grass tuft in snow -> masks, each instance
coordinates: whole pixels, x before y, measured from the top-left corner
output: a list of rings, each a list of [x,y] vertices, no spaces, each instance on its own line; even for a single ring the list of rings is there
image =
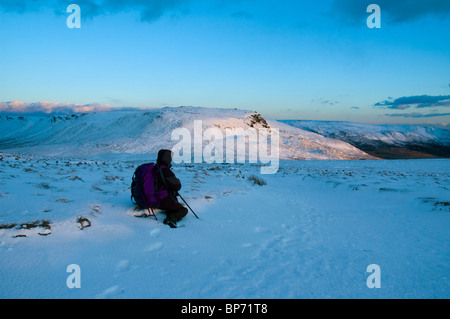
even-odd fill
[[[13,229],[11,228],[20,229],[31,229],[39,227],[46,229],[51,229],[50,222],[49,220],[38,220],[30,222],[18,224],[14,223],[0,224],[0,229]]]
[[[79,230],[84,230],[83,229],[91,226],[91,222],[88,218],[84,217],[78,217],[76,221],[80,224],[79,228],[81,229]]]
[[[261,186],[267,185],[267,182],[263,179],[262,178],[257,176],[253,174],[254,175],[249,176],[248,179],[249,181],[253,182],[253,184]]]

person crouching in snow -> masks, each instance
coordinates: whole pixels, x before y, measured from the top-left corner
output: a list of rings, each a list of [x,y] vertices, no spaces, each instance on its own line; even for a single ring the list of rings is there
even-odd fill
[[[158,184],[160,188],[164,188],[168,190],[168,196],[160,200],[157,208],[165,211],[167,217],[164,221],[164,224],[166,224],[173,228],[175,228],[178,222],[187,215],[188,209],[178,202],[177,195],[182,186],[180,181],[171,170],[172,163],[173,152],[169,150],[159,150],[156,165],[159,170],[157,186]]]

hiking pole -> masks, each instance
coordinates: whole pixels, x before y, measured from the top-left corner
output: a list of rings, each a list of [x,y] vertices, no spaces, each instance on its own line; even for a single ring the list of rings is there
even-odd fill
[[[147,208],[147,210],[149,214],[149,216],[151,216],[155,217],[156,220],[158,220],[158,219],[153,208],[151,207],[149,208]],[[151,209],[151,214],[150,212]]]
[[[178,195],[187,206],[195,216],[198,220],[199,218],[196,214],[184,199],[177,191],[177,197]]]

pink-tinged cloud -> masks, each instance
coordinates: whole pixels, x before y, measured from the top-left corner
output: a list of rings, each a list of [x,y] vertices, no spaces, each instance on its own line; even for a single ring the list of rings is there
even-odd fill
[[[95,103],[89,104],[82,105],[84,104],[58,103],[44,101],[33,103],[27,103],[20,101],[11,101],[7,102],[0,102],[0,113],[23,114],[62,114],[67,115],[79,113],[104,112],[113,110],[112,106]]]

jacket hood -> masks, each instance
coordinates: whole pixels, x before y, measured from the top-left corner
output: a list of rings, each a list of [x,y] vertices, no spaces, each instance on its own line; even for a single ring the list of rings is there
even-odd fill
[[[164,164],[168,166],[172,165],[171,164],[173,153],[172,151],[168,150],[161,150],[158,152],[157,163],[158,164]]]

